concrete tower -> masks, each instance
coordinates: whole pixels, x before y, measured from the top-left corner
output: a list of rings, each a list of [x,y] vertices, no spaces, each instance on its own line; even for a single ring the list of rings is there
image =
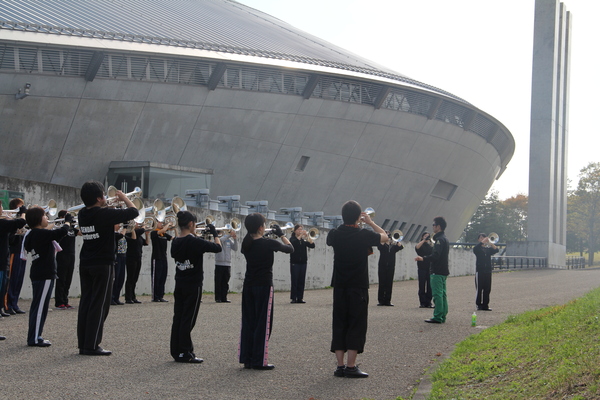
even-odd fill
[[[556,0],[535,0],[535,10],[530,138],[529,198],[528,217],[528,243],[518,246],[517,255],[525,255],[535,257],[547,257],[549,267],[565,266],[566,253],[567,161],[569,82],[570,41],[571,33],[571,16],[564,4]]]

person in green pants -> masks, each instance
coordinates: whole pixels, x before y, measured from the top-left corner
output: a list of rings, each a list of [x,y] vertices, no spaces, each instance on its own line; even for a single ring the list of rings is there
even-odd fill
[[[424,257],[419,256],[415,258],[415,261],[430,261],[430,282],[434,304],[434,312],[432,318],[425,320],[428,323],[445,323],[448,310],[448,306],[446,288],[446,280],[449,273],[448,259],[449,249],[449,243],[444,232],[447,225],[444,217],[438,216],[433,219],[434,246],[432,254]]]

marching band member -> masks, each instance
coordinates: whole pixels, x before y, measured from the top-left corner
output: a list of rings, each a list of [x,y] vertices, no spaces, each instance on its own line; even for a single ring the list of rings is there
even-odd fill
[[[127,242],[125,236],[126,232],[126,228],[121,226],[121,224],[115,224],[114,228],[115,234],[116,253],[115,258],[115,275],[112,293],[112,298],[111,305],[122,305],[126,304],[120,301],[120,295],[124,284],[125,278],[126,264]]]
[[[127,209],[114,209],[106,207],[107,202],[104,193],[104,187],[100,182],[90,181],[83,184],[80,194],[85,206],[78,214],[78,220],[83,239],[83,245],[80,252],[80,266],[81,298],[78,313],[77,333],[79,350],[81,355],[111,355],[110,351],[103,349],[99,346],[102,340],[103,326],[109,311],[112,294],[112,287],[114,276],[114,262],[115,246],[114,225],[127,222],[138,216],[138,211],[130,199],[122,191],[117,191],[116,196],[118,200],[124,203]]]
[[[18,314],[22,314],[26,313],[18,307],[18,302],[25,276],[26,264],[27,261],[20,258],[23,240],[23,236],[25,232],[22,228],[9,236],[10,251],[8,285],[5,303],[5,308],[6,312],[13,315]],[[10,200],[9,207],[10,210],[20,209],[18,213],[24,216],[26,210],[23,199],[18,198]]]
[[[215,277],[214,275],[215,286],[214,290],[215,294],[215,301],[222,303],[230,303],[230,300],[227,299],[227,295],[229,290],[229,282],[231,275],[231,252],[238,250],[237,236],[235,230],[231,229],[229,233],[225,233],[221,238],[221,243],[223,250],[215,255]]]
[[[167,245],[170,240],[171,242],[172,237],[167,231],[173,228],[169,223],[164,224],[158,220],[156,229],[152,231],[150,235],[152,244],[151,265],[152,297],[152,302],[168,302],[168,300],[164,299],[165,289],[165,285],[168,271],[167,250]]]
[[[59,244],[62,250],[56,254],[57,272],[58,279],[55,284],[55,307],[59,309],[71,309],[73,308],[69,303],[68,297],[73,275],[75,262],[75,241],[76,237],[79,233],[79,229],[75,228],[69,228],[67,235],[60,239]],[[66,218],[68,212],[65,210],[61,210],[58,214],[58,218]]]
[[[426,261],[417,261],[419,288],[418,294],[420,303],[420,308],[432,308],[432,295],[430,281],[430,262]],[[430,232],[424,232],[421,236],[420,241],[415,247],[417,255],[423,257],[430,255],[433,250]]]
[[[135,289],[141,269],[143,246],[147,246],[149,243],[149,233],[139,223],[133,230],[125,235],[127,242],[127,249],[126,268],[127,274],[125,284],[125,304],[139,304],[142,302],[136,299]]]
[[[54,282],[57,277],[56,251],[60,249],[57,242],[68,234],[72,216],[67,214],[63,226],[59,229],[48,230],[48,218],[43,207],[31,207],[26,214],[26,219],[30,229],[24,239],[23,249],[31,254],[32,260],[30,274],[33,294],[29,317],[29,326],[27,338],[27,346],[47,347],[51,345],[50,341],[43,339],[42,334],[47,315]]]
[[[331,351],[335,353],[337,361],[337,368],[334,372],[335,377],[364,378],[368,377],[367,373],[361,371],[356,365],[357,355],[363,352],[366,339],[368,312],[368,290],[369,286],[368,265],[368,257],[372,246],[387,242],[388,237],[383,229],[373,222],[368,214],[361,211],[360,204],[355,201],[351,200],[345,203],[342,208],[343,225],[330,231],[327,237],[327,245],[332,246],[334,251],[333,291],[333,313]],[[373,230],[362,229],[358,225],[361,221],[370,226]],[[344,356],[347,351],[347,360],[344,364]]]
[[[8,281],[9,251],[9,235],[24,227],[26,224],[26,220],[24,219],[25,207],[21,207],[15,218],[0,218],[0,299],[2,307],[0,310],[0,318],[11,315],[1,310],[6,307],[5,300]],[[0,199],[0,216],[2,215],[3,211],[2,201]],[[2,335],[0,338],[4,338]]]
[[[486,233],[480,233],[478,236],[478,243],[473,249],[473,251],[476,256],[476,271],[475,275],[476,297],[476,305],[478,310],[488,311],[492,311],[489,307],[489,300],[492,283],[492,267],[491,256],[499,252],[498,247],[493,243],[489,239]]]
[[[174,299],[174,312],[170,343],[170,353],[176,362],[191,363],[202,363],[203,359],[196,357],[191,337],[191,332],[195,325],[202,296],[203,274],[203,255],[208,252],[217,253],[222,249],[215,227],[209,223],[206,227],[214,238],[214,243],[196,236],[196,216],[188,211],[180,211],[176,214],[180,231],[178,237],[172,240],[171,255],[174,259],[176,264]]]
[[[274,253],[278,251],[286,253],[291,253],[295,250],[278,225],[273,225],[273,233],[281,239],[283,243],[276,240],[263,237],[265,232],[265,217],[257,212],[247,216],[244,223],[247,231],[241,245],[241,250],[246,259],[246,272],[243,284],[242,301],[242,315],[241,334],[238,354],[240,363],[243,363],[246,369],[268,370],[273,369],[274,365],[268,363],[268,343],[271,333],[273,312],[273,271]]]
[[[377,246],[380,253],[378,264],[378,277],[379,281],[378,290],[378,306],[393,306],[391,300],[396,259],[396,253],[404,248],[400,241],[394,242],[389,231],[385,231],[389,239],[384,243],[379,243]]]
[[[306,302],[303,299],[307,267],[307,248],[315,249],[315,245],[312,239],[301,224],[294,225],[294,228],[290,240],[290,242],[294,248],[294,252],[290,254],[291,294],[290,292],[291,303],[298,303],[303,304]]]

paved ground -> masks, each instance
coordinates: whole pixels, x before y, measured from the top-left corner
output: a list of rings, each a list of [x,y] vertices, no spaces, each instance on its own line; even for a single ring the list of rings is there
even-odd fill
[[[205,359],[204,364],[194,365],[174,363],[169,355],[168,344],[173,303],[151,303],[148,297],[140,297],[144,304],[112,306],[106,325],[102,346],[115,352],[109,357],[79,356],[76,347],[76,310],[55,310],[48,314],[44,336],[54,344],[48,348],[31,348],[26,346],[27,314],[0,319],[0,333],[9,338],[0,342],[0,397],[8,399],[172,399],[390,399],[410,395],[427,370],[450,352],[456,343],[482,329],[469,326],[474,305],[474,287],[473,276],[450,278],[448,282],[450,313],[444,325],[427,324],[422,321],[431,316],[431,310],[418,308],[417,281],[396,282],[392,299],[396,307],[376,307],[377,285],[372,285],[369,328],[365,353],[359,356],[360,368],[372,375],[365,380],[333,377],[335,358],[329,351],[332,290],[313,290],[306,293],[306,304],[290,304],[286,291],[276,293],[273,335],[270,344],[270,362],[277,366],[273,371],[243,370],[236,360],[240,320],[240,294],[231,295],[232,304],[216,304],[210,295],[205,295],[193,335],[197,355]],[[484,327],[502,322],[508,316],[527,310],[565,303],[600,285],[600,269],[585,270],[541,270],[506,272],[494,275],[491,306],[494,311],[478,313],[478,323]],[[21,305],[27,311],[30,302],[22,300]],[[416,397],[423,397],[421,389]]]

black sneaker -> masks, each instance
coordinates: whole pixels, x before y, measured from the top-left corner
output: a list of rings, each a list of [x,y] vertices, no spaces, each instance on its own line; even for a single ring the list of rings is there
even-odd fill
[[[350,378],[365,378],[369,376],[367,373],[363,372],[356,366],[351,368],[349,367],[345,367],[344,370],[344,376]]]
[[[338,366],[334,372],[334,376],[339,377],[343,377],[345,376],[344,373],[345,366]]]

